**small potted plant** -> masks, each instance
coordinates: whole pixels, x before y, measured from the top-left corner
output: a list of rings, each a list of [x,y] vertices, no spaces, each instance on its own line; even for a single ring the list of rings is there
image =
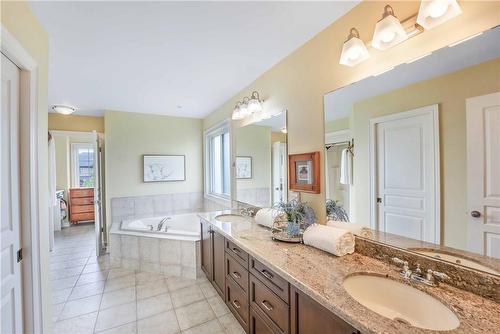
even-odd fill
[[[302,242],[302,236],[304,231],[311,225],[315,223],[317,219],[314,211],[307,203],[301,202],[298,200],[292,200],[288,202],[280,202],[274,205],[274,209],[277,211],[279,219],[275,219],[275,222],[273,226],[273,239],[281,241],[292,242]]]
[[[327,199],[326,202],[326,210],[327,218],[330,220],[341,221],[348,222],[349,218],[347,213],[343,207],[338,204],[338,201],[330,200],[332,199]]]

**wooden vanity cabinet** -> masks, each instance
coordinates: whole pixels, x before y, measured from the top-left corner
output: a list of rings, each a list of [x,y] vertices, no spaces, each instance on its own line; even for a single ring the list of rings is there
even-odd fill
[[[220,234],[211,228],[210,224],[203,220],[200,221],[201,229],[201,239],[200,243],[201,253],[201,268],[205,273],[207,278],[212,284],[220,296],[224,299],[225,287],[225,261],[224,256],[225,238]]]
[[[290,315],[291,330],[291,334],[327,333],[332,334],[359,334],[360,332],[314,300],[293,286],[291,289],[291,317]]]

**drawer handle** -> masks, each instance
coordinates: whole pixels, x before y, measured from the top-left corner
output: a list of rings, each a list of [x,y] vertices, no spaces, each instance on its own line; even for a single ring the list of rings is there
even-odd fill
[[[235,271],[235,272],[232,273],[232,276],[237,279],[241,279],[242,277],[242,275]]]
[[[272,311],[274,309],[272,305],[273,304],[270,304],[267,300],[263,300],[261,303],[267,311]]]
[[[240,250],[237,248],[233,247],[232,250],[234,253],[240,253]]]
[[[236,309],[240,309],[241,308],[241,304],[236,300],[233,300],[232,303]]]
[[[273,278],[273,275],[265,269],[264,269],[262,270],[261,271],[262,275],[269,279],[270,280],[274,279]]]

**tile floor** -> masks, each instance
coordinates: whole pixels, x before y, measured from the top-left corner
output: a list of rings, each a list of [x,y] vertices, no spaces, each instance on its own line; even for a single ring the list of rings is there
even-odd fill
[[[163,333],[167,334],[182,333],[229,333],[234,334],[245,333],[211,285],[206,279],[190,280],[182,278],[168,277],[154,273],[130,271],[110,266],[109,256],[95,257],[94,224],[82,224],[64,229],[56,233],[55,246],[51,256],[51,280],[52,286],[54,333],[74,334],[81,333],[131,333],[148,334]]]

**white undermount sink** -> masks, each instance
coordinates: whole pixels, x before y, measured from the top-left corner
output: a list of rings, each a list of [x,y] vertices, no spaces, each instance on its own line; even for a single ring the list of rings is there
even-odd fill
[[[240,223],[246,223],[250,222],[252,218],[246,216],[235,214],[223,214],[216,216],[215,219],[221,222]]]
[[[406,284],[401,283],[391,279],[380,276],[365,274],[356,274],[347,277],[344,281],[343,285],[347,292],[357,301],[364,306],[377,313],[385,317],[420,328],[441,331],[456,329],[460,323],[456,315],[447,307],[438,300],[427,294]]]

